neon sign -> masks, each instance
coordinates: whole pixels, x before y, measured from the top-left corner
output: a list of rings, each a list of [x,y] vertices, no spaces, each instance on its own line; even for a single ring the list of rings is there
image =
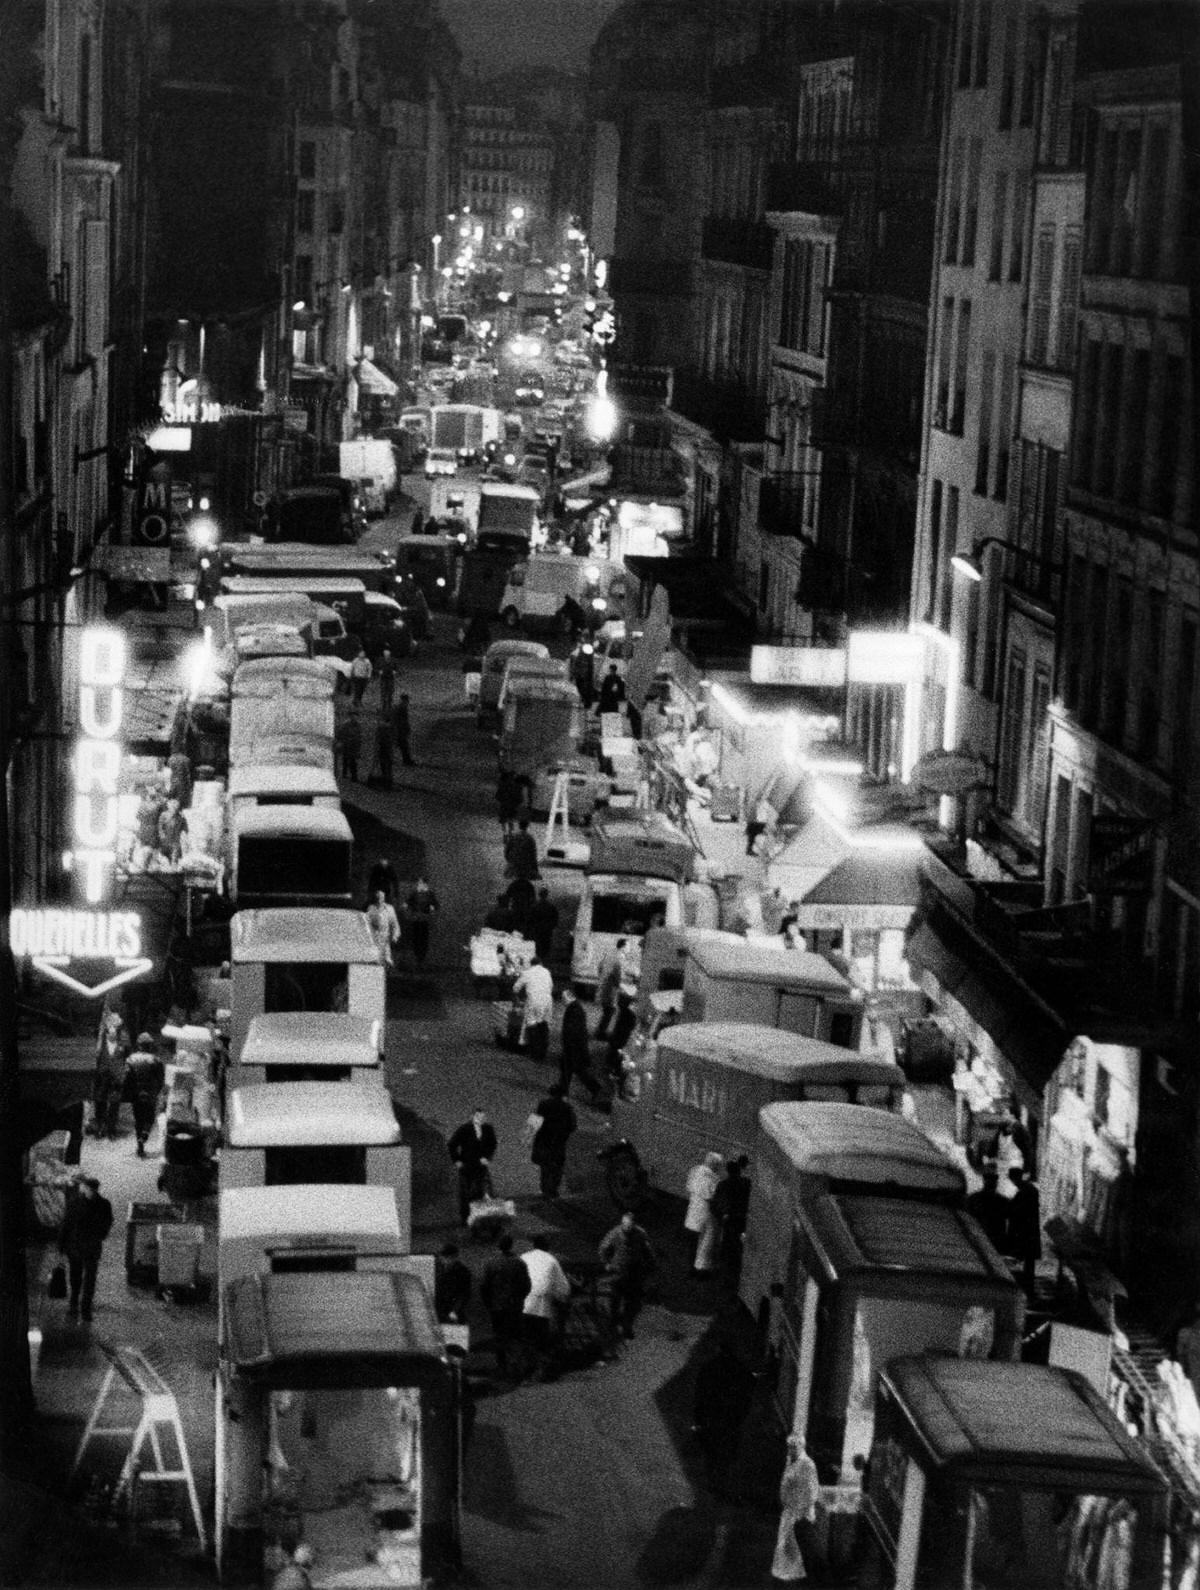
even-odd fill
[[[152,961],[142,955],[142,923],[139,913],[40,908],[17,909],[10,914],[10,943],[15,958],[27,957],[40,972],[87,999],[99,998],[116,987],[140,977],[152,969]],[[72,961],[112,960],[117,970],[95,985],[83,982],[69,971]]]
[[[124,681],[127,658],[125,638],[121,630],[92,626],[81,633],[79,719],[81,734],[74,756],[73,849],[68,853],[71,867],[81,876],[84,896],[93,905],[102,899],[115,862],[118,825],[118,787],[122,750],[119,738],[124,712]]]

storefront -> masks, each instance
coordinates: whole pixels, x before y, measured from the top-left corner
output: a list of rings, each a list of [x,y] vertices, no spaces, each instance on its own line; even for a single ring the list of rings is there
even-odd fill
[[[918,857],[911,851],[892,853],[853,851],[800,900],[796,921],[811,950],[839,955],[848,963],[856,982],[872,996],[878,1006],[898,1014],[912,1010],[922,996],[905,957],[906,938],[920,898]]]

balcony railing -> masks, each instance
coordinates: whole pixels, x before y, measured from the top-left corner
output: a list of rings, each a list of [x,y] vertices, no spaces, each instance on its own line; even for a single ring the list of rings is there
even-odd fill
[[[709,216],[704,219],[702,231],[702,253],[706,259],[723,262],[763,271],[770,271],[773,258],[775,233],[766,222],[739,217]]]
[[[608,290],[615,298],[625,294],[641,294],[651,296],[688,296],[692,288],[689,261],[632,257],[616,257],[609,263]]]
[[[671,408],[710,431],[722,441],[761,442],[765,430],[766,406],[762,396],[733,381],[716,381],[692,371],[676,370]]]

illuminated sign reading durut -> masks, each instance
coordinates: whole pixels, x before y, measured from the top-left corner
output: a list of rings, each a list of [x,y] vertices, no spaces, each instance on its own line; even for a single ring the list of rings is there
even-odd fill
[[[99,626],[82,630],[79,669],[79,738],[71,764],[71,847],[64,858],[86,903],[84,909],[41,907],[14,909],[9,921],[11,949],[17,959],[27,959],[41,973],[86,998],[95,998],[152,970],[153,962],[142,954],[142,921],[138,912],[104,910],[117,858],[120,782],[127,654],[125,637],[119,629]],[[99,962],[100,977],[92,981]]]

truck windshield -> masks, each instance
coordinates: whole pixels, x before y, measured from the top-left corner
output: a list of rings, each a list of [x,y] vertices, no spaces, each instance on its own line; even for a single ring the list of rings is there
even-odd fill
[[[325,843],[300,843],[294,835],[279,839],[259,838],[243,841],[239,849],[237,882],[239,901],[248,897],[271,898],[319,899],[350,896],[350,853],[346,845]]]

